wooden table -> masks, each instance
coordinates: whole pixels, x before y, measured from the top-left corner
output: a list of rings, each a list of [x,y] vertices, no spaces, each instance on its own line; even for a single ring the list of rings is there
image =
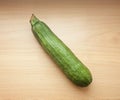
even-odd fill
[[[1,0],[0,3],[0,100],[120,100],[120,1],[118,0],[81,0],[46,0]],[[85,88],[78,87],[71,83],[49,57],[43,50],[34,37],[31,31],[31,26],[29,22],[32,12],[43,21],[48,24],[55,33],[76,55],[91,71],[93,76],[93,80],[92,84]]]

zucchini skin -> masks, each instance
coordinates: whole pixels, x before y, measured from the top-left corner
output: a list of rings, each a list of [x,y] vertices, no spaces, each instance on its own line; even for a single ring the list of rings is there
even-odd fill
[[[39,20],[36,16],[32,14],[32,18],[31,16],[30,22],[32,26],[32,30],[34,35],[43,48],[51,57],[57,64],[62,70],[69,79],[74,83],[79,86],[84,87],[89,85],[92,81],[92,76],[90,70],[81,62],[67,46],[57,37],[45,23]]]

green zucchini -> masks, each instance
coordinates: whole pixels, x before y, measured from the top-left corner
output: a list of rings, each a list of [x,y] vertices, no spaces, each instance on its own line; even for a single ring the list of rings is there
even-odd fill
[[[84,87],[89,85],[92,81],[92,76],[88,68],[81,62],[67,46],[57,37],[45,23],[39,20],[36,16],[32,15],[31,19],[30,20],[30,21],[32,28],[33,33],[38,41],[44,49],[56,63],[61,69],[70,80],[77,85],[80,86]]]

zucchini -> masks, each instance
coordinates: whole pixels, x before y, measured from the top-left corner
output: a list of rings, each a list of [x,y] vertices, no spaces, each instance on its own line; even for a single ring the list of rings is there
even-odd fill
[[[81,62],[67,46],[59,39],[45,23],[39,20],[36,16],[32,14],[32,16],[30,20],[30,21],[32,28],[33,33],[36,38],[40,44],[44,49],[57,64],[69,79],[74,83],[79,86],[84,87],[89,85],[92,81],[92,76],[88,68]]]

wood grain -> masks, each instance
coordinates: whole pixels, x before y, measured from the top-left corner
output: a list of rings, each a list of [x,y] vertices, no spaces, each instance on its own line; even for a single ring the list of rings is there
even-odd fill
[[[0,100],[120,100],[120,44],[120,0],[84,0],[86,1],[78,0],[69,0],[64,1],[52,0],[15,0],[1,0],[0,3]],[[31,31],[31,27],[29,21],[32,13],[33,13],[50,26],[50,27],[56,34],[72,50],[80,60],[86,64],[91,71],[93,75],[93,82],[89,87],[83,88],[78,87],[71,83],[43,50],[34,37]]]

